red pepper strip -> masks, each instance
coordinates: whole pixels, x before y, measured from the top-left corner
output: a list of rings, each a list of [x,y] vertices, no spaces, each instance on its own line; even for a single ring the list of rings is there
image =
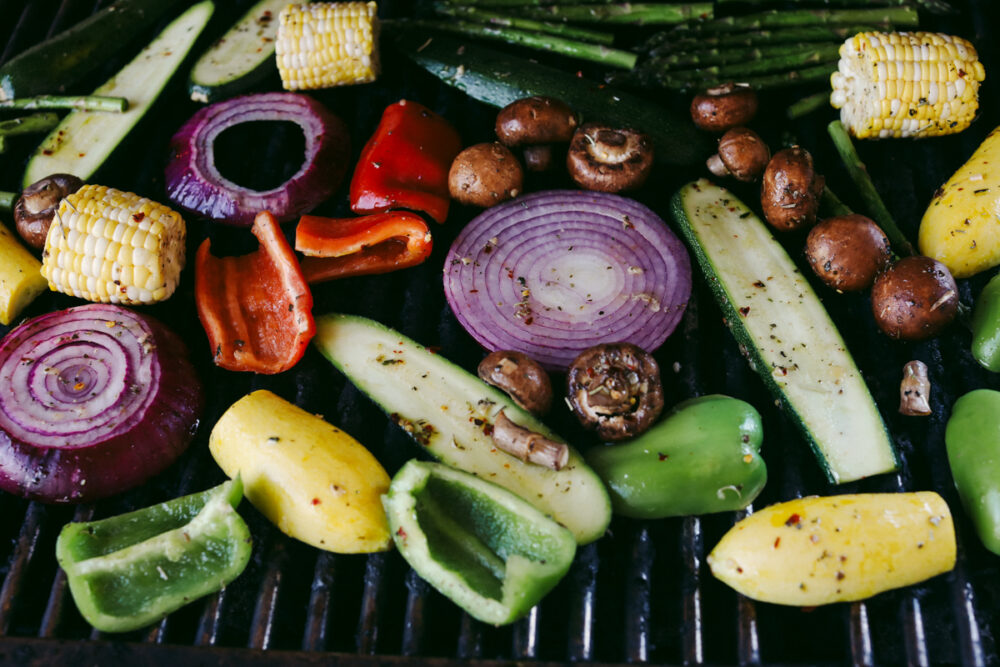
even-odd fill
[[[450,199],[448,188],[448,174],[452,161],[462,148],[461,140],[457,132],[444,118],[418,103],[402,100],[387,107],[375,132],[364,147],[351,181],[350,190],[351,209],[357,213],[374,213],[396,208],[403,208],[425,212],[438,222],[443,222],[447,216]]]
[[[339,278],[388,272],[417,265],[428,257],[432,248],[431,235],[425,222],[419,215],[403,211],[394,211],[355,218],[335,219],[308,215],[301,218],[296,231],[295,248],[308,256],[301,262],[306,281],[311,284]]]
[[[276,220],[268,211],[256,215],[251,231],[259,240],[259,248],[250,254],[234,257],[214,257],[210,251],[210,240],[206,239],[198,249],[195,270],[195,288],[198,313],[211,345],[215,364],[225,369],[270,374],[282,372],[294,366],[304,353],[316,330],[312,312],[313,299],[296,257]]]

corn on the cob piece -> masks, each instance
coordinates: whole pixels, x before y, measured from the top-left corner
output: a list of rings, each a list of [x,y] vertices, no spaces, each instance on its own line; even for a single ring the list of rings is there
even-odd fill
[[[377,2],[328,2],[290,5],[280,13],[277,37],[275,45],[277,65],[285,90],[315,89],[374,81],[379,74]]]
[[[46,238],[42,264],[42,275],[48,280],[50,289],[95,302],[135,305],[154,303],[168,298],[176,288],[185,258],[186,225],[178,213],[165,206],[134,194],[103,186],[87,184],[61,201]]]
[[[841,121],[856,138],[925,137],[959,132],[968,127],[978,110],[978,87],[986,75],[973,44],[964,39],[932,32],[862,32],[846,40],[840,50],[839,71],[830,76],[832,86],[831,105],[841,110]]]

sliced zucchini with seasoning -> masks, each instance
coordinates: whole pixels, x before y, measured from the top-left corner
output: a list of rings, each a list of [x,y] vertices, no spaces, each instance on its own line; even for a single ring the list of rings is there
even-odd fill
[[[705,274],[730,328],[751,364],[808,440],[830,482],[839,484],[895,470],[898,462],[894,446],[871,394],[833,321],[795,264],[758,217],[729,191],[702,178],[679,189],[671,203],[673,217]]]
[[[288,4],[290,0],[263,0],[253,5],[235,24],[200,57],[193,67],[189,78],[188,91],[193,101],[209,103],[245,92],[271,74],[277,75],[275,60],[275,39],[277,34],[279,13]]]
[[[96,172],[156,101],[163,89],[182,62],[211,17],[215,7],[211,0],[204,0],[188,9],[173,21],[128,64],[104,84],[94,91],[94,95],[122,97],[128,100],[129,108],[122,113],[73,111],[47,136],[29,160],[22,180],[23,188],[53,173],[67,173],[75,175],[85,182]]]
[[[455,364],[378,322],[353,315],[331,314],[316,318],[317,334],[313,341],[322,354],[375,402],[429,454],[447,465],[469,472],[512,491],[570,530],[579,544],[590,543],[603,535],[611,519],[611,503],[603,482],[571,446],[567,463],[559,471],[524,461],[498,448],[490,435],[497,416],[501,411],[512,421],[553,441],[562,441],[543,424],[514,403],[510,397]]]

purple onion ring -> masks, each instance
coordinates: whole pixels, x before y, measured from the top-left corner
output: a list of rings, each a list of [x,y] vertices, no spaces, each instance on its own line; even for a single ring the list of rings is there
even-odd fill
[[[564,370],[580,352],[599,343],[625,341],[652,352],[661,345],[679,323],[691,292],[691,264],[685,247],[653,211],[632,199],[605,193],[569,190],[537,192],[488,209],[464,227],[445,258],[444,287],[447,300],[461,325],[487,350],[507,349],[523,352],[551,370]]]

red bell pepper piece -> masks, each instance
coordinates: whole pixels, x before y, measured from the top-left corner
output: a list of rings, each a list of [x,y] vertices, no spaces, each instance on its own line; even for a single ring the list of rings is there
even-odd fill
[[[417,265],[428,257],[432,249],[432,237],[422,216],[404,211],[393,211],[354,218],[336,219],[308,215],[301,218],[296,231],[295,248],[306,255],[301,265],[306,281],[311,284],[333,279],[388,272]]]
[[[425,212],[438,222],[446,220],[449,205],[448,174],[452,162],[462,147],[458,133],[444,118],[420,104],[406,100],[401,100],[385,109],[378,127],[363,149],[351,181],[350,190],[351,209],[357,213],[374,213],[396,208],[403,208]]]
[[[300,359],[316,331],[312,311],[313,299],[296,257],[275,218],[267,211],[256,215],[251,231],[259,240],[259,248],[250,254],[233,257],[214,257],[210,251],[210,240],[206,239],[198,249],[195,268],[195,288],[198,313],[213,350],[213,360],[218,366],[231,370],[273,374],[289,369]]]

